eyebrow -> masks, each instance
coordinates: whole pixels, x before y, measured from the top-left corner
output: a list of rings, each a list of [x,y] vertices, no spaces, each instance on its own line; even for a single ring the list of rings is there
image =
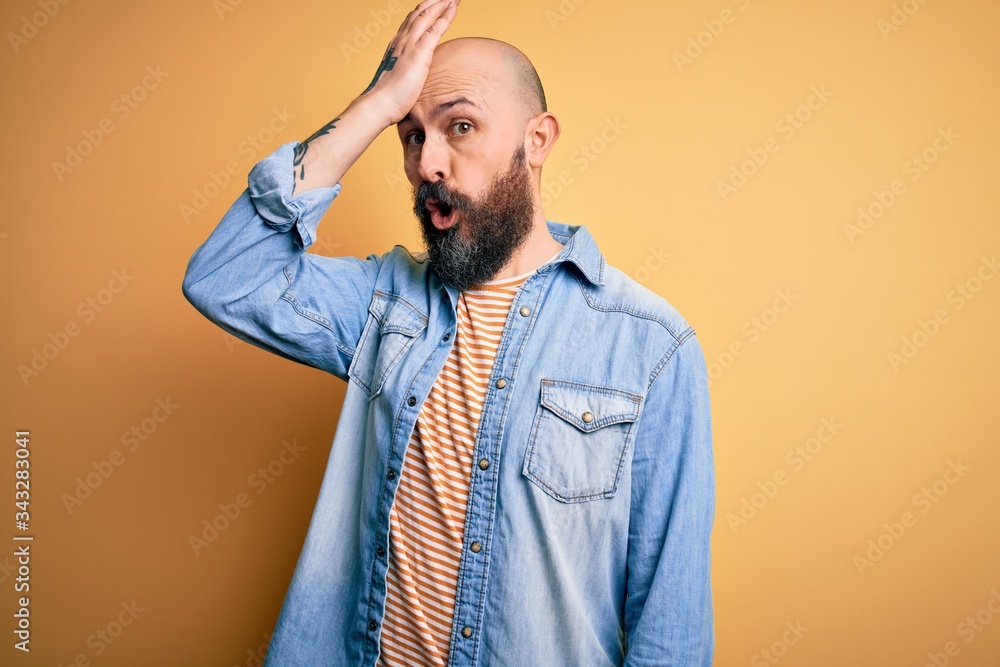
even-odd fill
[[[433,120],[450,108],[461,105],[467,105],[481,111],[480,107],[471,100],[463,96],[442,103],[432,110],[429,118]],[[407,113],[397,124],[397,126],[401,125],[409,121],[413,121],[411,114]]]

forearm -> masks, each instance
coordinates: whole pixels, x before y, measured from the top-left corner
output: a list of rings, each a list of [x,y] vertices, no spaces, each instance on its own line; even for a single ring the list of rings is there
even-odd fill
[[[311,136],[300,143],[295,150],[293,162],[294,175],[293,194],[298,194],[317,187],[331,187],[340,181],[347,171],[382,131],[391,125],[389,116],[379,98],[370,93],[361,95],[351,102],[347,108]]]

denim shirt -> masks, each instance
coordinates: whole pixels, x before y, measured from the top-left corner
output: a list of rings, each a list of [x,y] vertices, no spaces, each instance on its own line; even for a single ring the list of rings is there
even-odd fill
[[[713,659],[714,634],[709,541],[715,512],[715,484],[707,372],[703,352],[691,326],[666,301],[607,263],[586,227],[547,221],[548,231],[565,247],[522,284],[512,303],[492,369],[475,442],[448,664],[490,667],[638,665],[709,667]],[[341,189],[341,183],[292,195],[294,142],[283,144],[251,169],[248,186],[188,262],[182,293],[202,315],[239,339],[346,380],[347,391],[312,519],[269,646],[265,667],[374,666],[378,660],[389,553],[389,515],[409,440],[420,409],[455,342],[457,289],[439,280],[424,252],[412,253],[401,245],[364,259],[307,254],[321,219]]]

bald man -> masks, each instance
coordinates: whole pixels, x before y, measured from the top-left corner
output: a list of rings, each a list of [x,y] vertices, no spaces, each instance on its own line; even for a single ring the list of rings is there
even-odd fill
[[[302,142],[284,144],[250,170],[248,186],[188,263],[183,293],[203,315],[240,339],[347,381],[347,391],[314,512],[267,654],[266,667],[459,665],[518,666],[659,665],[709,667],[714,641],[709,539],[714,519],[714,468],[706,367],[694,330],[668,302],[607,263],[586,227],[547,220],[541,206],[541,170],[561,131],[532,64],[516,47],[490,38],[440,39],[457,15],[456,1],[425,0],[406,16],[367,88],[336,117]],[[414,253],[402,246],[363,259],[308,254],[321,218],[342,189],[341,178],[382,131],[395,125],[426,251]],[[339,220],[342,229],[378,223],[366,218]]]

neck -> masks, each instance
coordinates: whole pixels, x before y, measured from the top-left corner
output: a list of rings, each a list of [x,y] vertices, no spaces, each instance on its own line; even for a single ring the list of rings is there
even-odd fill
[[[563,248],[562,244],[552,237],[547,225],[544,213],[540,207],[536,207],[536,214],[531,233],[520,248],[513,254],[510,260],[492,279],[500,280],[521,275],[537,268],[548,261]]]

